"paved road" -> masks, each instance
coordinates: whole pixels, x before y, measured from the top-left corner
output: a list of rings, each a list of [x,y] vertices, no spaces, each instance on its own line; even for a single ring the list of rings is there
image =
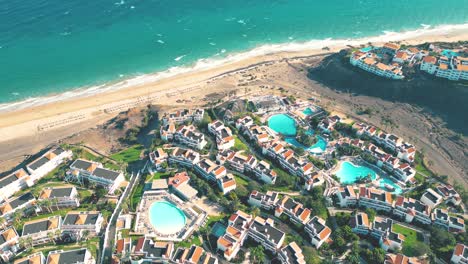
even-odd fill
[[[106,263],[110,263],[111,257],[112,257],[113,245],[111,243],[114,239],[116,235],[116,223],[117,219],[120,214],[122,201],[127,200],[133,189],[136,183],[138,183],[140,178],[140,171],[136,175],[132,173],[132,175],[129,184],[122,195],[111,217],[107,226],[106,231],[104,235],[104,242],[102,248],[103,248],[101,256],[99,263],[103,264]]]

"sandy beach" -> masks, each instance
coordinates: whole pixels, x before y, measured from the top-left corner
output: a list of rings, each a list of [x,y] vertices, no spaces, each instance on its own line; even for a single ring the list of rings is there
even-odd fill
[[[275,80],[275,84],[285,87],[292,86],[293,80],[289,83],[281,78],[282,72],[276,72],[267,67],[283,62],[287,63],[309,59],[314,56],[320,57],[327,54],[338,51],[350,45],[356,46],[370,42],[363,40],[356,40],[323,48],[281,52],[251,57],[217,66],[213,68],[192,71],[155,81],[137,84],[114,91],[108,91],[84,97],[70,98],[64,100],[17,110],[0,112],[0,144],[4,147],[0,158],[1,162],[17,156],[26,155],[31,151],[86,129],[94,127],[98,124],[110,119],[120,112],[134,107],[155,104],[164,107],[188,107],[205,105],[212,96],[219,96],[225,98],[232,96],[240,97],[248,94],[265,92],[263,87],[258,87],[254,90],[245,88],[242,84],[246,78],[245,74],[247,70],[255,72],[268,84],[268,79]],[[428,42],[454,42],[462,40],[468,40],[468,29],[453,30],[445,34],[427,34],[402,40],[401,43],[410,44],[418,44]],[[389,40],[400,40],[396,36]],[[374,45],[382,44],[371,40]]]

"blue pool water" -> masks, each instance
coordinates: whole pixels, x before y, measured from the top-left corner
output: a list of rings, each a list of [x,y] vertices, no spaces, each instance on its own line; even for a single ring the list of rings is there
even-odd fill
[[[441,53],[442,55],[447,57],[450,58],[456,56],[458,56],[458,53],[451,50],[443,50]]]
[[[268,120],[268,125],[272,130],[285,136],[295,136],[297,132],[295,121],[293,118],[288,115],[284,114],[278,114],[271,116]]]
[[[366,47],[359,50],[362,52],[368,52],[372,50],[374,48],[371,46]]]
[[[182,210],[170,203],[164,201],[160,201],[152,204],[149,210],[149,216],[150,222],[156,230],[158,232],[162,234],[174,234],[181,230],[185,226],[186,222],[186,218]]]
[[[322,137],[318,136],[318,140],[317,143],[309,147],[304,146],[293,137],[289,137],[285,138],[285,141],[290,144],[296,147],[300,147],[312,153],[317,154],[324,152],[327,146],[327,143]]]
[[[370,174],[373,181],[376,177],[377,173],[372,169],[368,167],[364,166],[360,166],[356,165],[351,162],[346,161],[341,164],[340,169],[335,173],[339,178],[341,183],[348,184],[352,184],[356,182],[360,177],[369,175]],[[386,177],[382,176],[380,180],[380,187],[388,191],[385,187],[385,183],[386,184],[390,185],[396,189],[392,193],[398,194],[402,194],[402,189],[390,179]]]
[[[314,112],[311,108],[307,107],[309,108],[304,109],[303,113],[306,115],[310,115],[314,114]]]

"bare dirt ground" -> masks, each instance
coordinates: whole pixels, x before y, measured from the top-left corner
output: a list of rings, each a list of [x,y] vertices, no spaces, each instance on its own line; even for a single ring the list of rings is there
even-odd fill
[[[319,99],[321,105],[330,111],[338,111],[349,117],[367,122],[401,136],[408,141],[414,143],[418,149],[423,150],[433,170],[439,174],[449,175],[451,181],[457,181],[467,186],[467,178],[466,140],[460,141],[452,140],[455,133],[445,128],[443,120],[436,118],[422,109],[411,105],[387,101],[373,97],[363,96],[354,96],[348,93],[337,92],[317,82],[311,80],[307,77],[308,69],[319,64],[323,56],[314,56],[288,59],[283,59],[257,64],[252,67],[233,72],[208,80],[198,89],[175,95],[165,98],[157,103],[159,114],[171,108],[182,108],[202,106],[216,102],[267,94],[281,94],[294,95],[302,99],[315,98]],[[82,142],[107,154],[117,151],[123,147],[117,139],[125,134],[125,129],[138,124],[140,117],[141,109],[122,114],[116,114],[104,116],[68,127],[63,127],[20,140],[10,141],[0,143],[0,148],[9,151],[0,153],[0,169],[4,171],[12,168],[27,155],[31,154],[48,145],[60,140],[72,143]],[[391,115],[398,123],[398,127],[384,127],[382,120],[382,115]],[[371,116],[367,115],[358,115],[356,110],[367,107],[376,108],[376,113]],[[125,128],[121,129],[116,127],[116,121],[126,119]],[[105,123],[114,118],[113,122]]]

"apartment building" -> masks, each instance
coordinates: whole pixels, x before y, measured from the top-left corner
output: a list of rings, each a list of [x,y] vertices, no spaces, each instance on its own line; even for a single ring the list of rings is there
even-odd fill
[[[248,202],[250,205],[258,207],[266,210],[270,210],[274,209],[276,205],[279,200],[279,193],[277,192],[269,191],[265,194],[262,193],[255,190],[254,189],[249,196]]]
[[[405,222],[409,223],[413,222],[413,220],[423,224],[428,225],[432,224],[431,212],[431,208],[427,205],[417,200],[410,198],[406,198],[402,196],[398,196],[395,203],[395,208],[393,214],[402,218]]]
[[[210,253],[205,252],[202,247],[197,246],[193,245],[189,248],[187,248],[179,247],[176,251],[172,259],[172,263],[183,264],[217,264],[218,262],[217,258],[215,257]]]
[[[162,123],[165,124],[171,123],[180,124],[186,122],[199,122],[203,119],[204,113],[204,109],[184,109],[182,110],[178,110],[171,113],[164,113],[163,117],[162,118]]]
[[[168,179],[167,183],[170,189],[180,197],[186,200],[190,200],[194,198],[198,193],[198,191],[189,185],[190,178],[186,171],[175,174],[174,177],[172,177]]]
[[[186,146],[200,150],[204,148],[206,146],[207,142],[203,133],[196,131],[196,129],[194,125],[185,125],[178,128],[174,135],[174,140],[181,144],[186,145]]]
[[[165,150],[161,148],[157,148],[156,150],[150,153],[149,152],[149,157],[150,161],[156,170],[159,171],[164,169],[164,164],[166,163],[169,156],[165,151]]]
[[[17,192],[25,188],[32,186],[33,184],[29,177],[29,175],[24,169],[20,169],[0,179],[0,202],[4,201],[12,196]]]
[[[341,207],[352,207],[357,205],[358,201],[358,197],[355,192],[353,187],[349,185],[344,187],[339,187],[337,192],[336,193],[337,198],[338,198],[340,208]]]
[[[256,178],[267,184],[275,184],[277,177],[277,173],[273,170],[271,169],[270,164],[263,160],[262,160],[254,167],[252,171]]]
[[[146,261],[158,261],[164,263],[168,263],[171,259],[173,255],[174,251],[174,244],[171,242],[154,242],[152,238],[142,237],[137,240],[136,244],[133,249],[132,256],[139,257]]]
[[[186,167],[191,168],[195,166],[195,164],[199,163],[200,161],[200,155],[199,153],[189,149],[186,149],[177,147],[173,149],[172,153],[170,153],[168,158],[168,162],[172,164],[177,164]]]
[[[66,264],[70,263],[91,264],[95,264],[96,262],[91,253],[88,249],[84,248],[80,249],[76,249],[64,251],[65,250],[58,250],[50,252],[49,253],[47,259],[47,264]]]
[[[451,263],[456,264],[467,264],[468,262],[468,246],[459,243],[455,246],[451,259]]]
[[[421,202],[427,205],[431,208],[434,208],[443,202],[443,199],[441,195],[440,195],[432,189],[430,188],[426,190],[426,191],[421,197]]]
[[[464,220],[461,216],[457,216],[449,215],[448,211],[446,209],[436,208],[433,213],[434,225],[439,227],[445,229],[450,232],[457,233],[461,232],[465,232],[465,227]]]
[[[20,209],[25,209],[26,210],[34,207],[34,204],[36,200],[33,195],[29,192],[18,197],[14,197],[8,200],[3,202],[0,206],[0,210],[1,216],[8,220],[10,220],[14,213],[16,211]]]
[[[462,201],[462,200],[460,196],[456,190],[451,185],[447,185],[439,184],[436,188],[436,190],[442,197],[445,201],[446,203],[450,203],[456,206],[458,206]]]
[[[291,263],[298,264],[306,264],[306,262],[303,254],[301,249],[297,244],[296,242],[291,242],[280,250],[278,254],[278,258],[281,262],[283,264],[293,264]]]
[[[61,233],[62,219],[60,215],[56,216],[52,216],[44,219],[33,220],[24,223],[21,237],[25,239],[32,236],[33,245],[37,245],[51,242],[51,239],[55,238]]]
[[[302,204],[287,196],[284,196],[280,201],[279,200],[275,209],[275,216],[280,217],[284,212],[293,223],[305,225],[310,219],[311,214],[311,210],[309,208],[305,208]]]
[[[64,187],[48,187],[42,190],[39,196],[39,201],[49,200],[53,206],[58,208],[71,207],[80,207],[79,197],[77,189],[73,186],[66,186]]]
[[[217,180],[222,178],[227,175],[227,171],[225,167],[221,165],[219,165],[209,159],[205,158],[206,159],[203,159],[195,165],[195,172],[204,178],[211,181],[217,181]]]
[[[305,229],[306,233],[308,234],[311,239],[311,241],[312,245],[316,247],[317,249],[321,247],[322,244],[328,240],[331,234],[331,230],[326,224],[325,220],[317,216],[315,216],[306,224]]]
[[[258,216],[253,220],[248,231],[248,236],[254,240],[259,243],[266,249],[274,253],[275,253],[281,248],[284,241],[286,237],[286,234],[274,226],[274,220],[269,218],[265,219]]]
[[[237,185],[236,186],[236,181],[233,175],[231,174],[226,174],[226,175],[218,179],[217,180],[218,187],[219,187],[224,195],[225,195],[232,191],[236,189]]]
[[[350,226],[352,229],[354,233],[365,236],[369,234],[371,230],[371,223],[369,222],[368,215],[363,212],[359,212],[350,218]]]
[[[72,155],[72,151],[68,150],[68,151],[58,147],[51,149],[41,156],[27,165],[26,164],[26,168],[30,175],[29,178],[32,182],[36,182],[63,163],[67,159],[71,159]]]
[[[393,208],[393,199],[391,193],[378,189],[372,188],[360,187],[359,194],[359,206],[367,208],[372,208],[377,211],[391,212]]]
[[[113,194],[117,188],[119,188],[125,180],[124,174],[119,171],[115,171],[104,168],[102,164],[97,162],[89,161],[81,159],[78,159],[74,161],[70,167],[71,171],[69,176],[69,180],[73,178],[80,182],[87,181],[96,185],[101,186],[107,189],[109,194]]]
[[[46,263],[46,259],[41,251],[38,252],[33,254],[19,259],[17,259],[12,263],[17,264],[44,264]]]
[[[236,213],[232,214],[228,220],[228,226],[224,235],[218,238],[217,243],[217,249],[224,252],[224,258],[229,261],[236,257],[236,256],[244,242],[247,237],[249,227],[252,221],[252,216],[243,212],[239,210]]]
[[[224,123],[218,120],[216,120],[209,124],[208,125],[208,131],[216,137],[217,146],[218,150],[225,150],[234,147],[235,141],[232,132],[230,128],[225,126]]]
[[[70,232],[78,234],[81,236],[83,231],[88,231],[92,235],[99,235],[101,231],[102,224],[104,219],[101,213],[97,211],[85,211],[77,212],[72,211],[67,213],[62,223],[62,231],[66,232]]]
[[[322,176],[321,172],[317,172],[315,171],[305,180],[304,187],[305,190],[309,191],[316,187],[321,186],[325,183],[324,177]]]

